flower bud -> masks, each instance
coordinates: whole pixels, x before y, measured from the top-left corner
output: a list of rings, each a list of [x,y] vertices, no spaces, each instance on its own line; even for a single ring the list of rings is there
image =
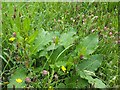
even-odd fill
[[[16,37],[16,32],[13,32],[13,37]]]
[[[85,58],[84,57],[83,55],[80,55],[80,58],[81,60]]]
[[[110,37],[112,34],[112,32],[109,32]]]
[[[48,71],[47,70],[43,70],[42,73],[42,75],[47,75],[48,73]]]
[[[58,22],[61,22],[61,20],[58,20]]]
[[[107,27],[104,27],[104,30],[107,30]]]
[[[30,83],[31,81],[32,80],[28,77],[26,77],[25,81],[26,83]]]
[[[58,75],[56,74],[54,76],[56,81],[57,79],[58,81]]]
[[[72,16],[70,19],[71,20],[73,20]]]
[[[93,32],[96,30],[93,30],[95,29],[91,30]]]

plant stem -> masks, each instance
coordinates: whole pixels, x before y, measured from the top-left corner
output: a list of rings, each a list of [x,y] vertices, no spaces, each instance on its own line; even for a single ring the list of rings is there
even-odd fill
[[[68,49],[75,44],[71,44],[73,45],[70,45],[63,50],[57,57],[55,61],[57,61],[60,56]]]
[[[53,49],[49,57],[45,63],[42,69],[43,70],[50,58],[53,53],[54,49]]]

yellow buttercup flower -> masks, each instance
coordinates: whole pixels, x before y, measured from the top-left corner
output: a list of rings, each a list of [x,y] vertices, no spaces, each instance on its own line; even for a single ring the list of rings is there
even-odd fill
[[[66,70],[66,69],[63,65],[61,68],[64,73]]]
[[[16,80],[17,83],[22,83],[22,79],[19,78],[17,79]]]
[[[12,42],[15,40],[15,37],[12,37],[8,40]]]

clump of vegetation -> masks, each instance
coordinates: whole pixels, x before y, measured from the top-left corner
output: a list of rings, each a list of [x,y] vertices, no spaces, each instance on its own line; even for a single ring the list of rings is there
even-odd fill
[[[8,87],[9,88],[101,88],[118,87],[118,47],[117,45],[119,41],[118,38],[118,8],[117,3],[95,3],[97,2],[89,3],[78,2],[70,3],[57,3],[59,2],[49,3],[7,3],[3,2],[2,5],[2,33],[0,34],[2,38],[2,53],[0,57],[2,60],[2,65],[1,80],[0,84],[4,88]]]

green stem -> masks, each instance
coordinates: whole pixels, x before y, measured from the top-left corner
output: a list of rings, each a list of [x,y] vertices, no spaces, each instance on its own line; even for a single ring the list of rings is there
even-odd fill
[[[52,81],[54,74],[54,69],[52,69],[52,73],[50,79],[48,83],[48,86],[50,86],[50,84]]]
[[[43,70],[50,58],[53,53],[54,49],[53,49],[49,57],[45,63],[42,69]]]
[[[73,45],[70,45],[63,50],[57,57],[55,61],[57,61],[60,56],[68,49],[75,44],[71,44]]]

